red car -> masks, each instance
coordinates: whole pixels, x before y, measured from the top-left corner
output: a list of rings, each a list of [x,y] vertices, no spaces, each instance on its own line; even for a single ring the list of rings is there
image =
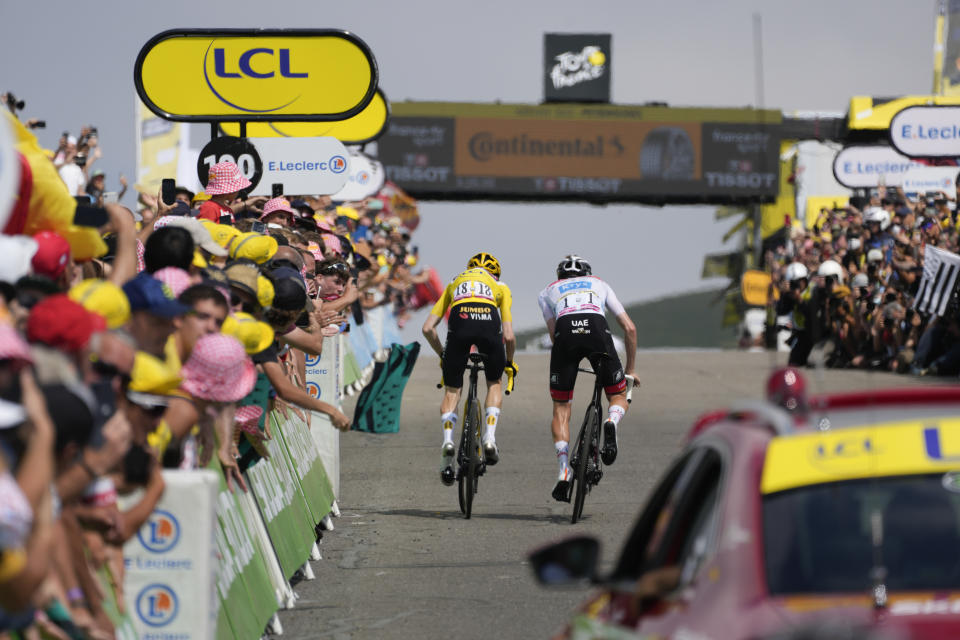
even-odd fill
[[[530,554],[535,574],[545,585],[593,581],[600,589],[577,612],[560,637],[725,639],[760,638],[817,621],[834,620],[903,638],[960,638],[960,387],[929,387],[824,396],[813,400],[805,421],[775,405],[765,403],[712,415],[696,425],[696,433],[656,487],[623,546],[618,563],[609,576],[596,577],[598,543],[592,538],[573,538]]]

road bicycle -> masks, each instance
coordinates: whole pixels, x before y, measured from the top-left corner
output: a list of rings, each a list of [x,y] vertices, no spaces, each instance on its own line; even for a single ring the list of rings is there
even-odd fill
[[[483,423],[481,405],[477,395],[479,372],[483,370],[486,356],[477,352],[471,352],[468,357],[469,382],[467,395],[464,404],[462,428],[457,457],[456,479],[458,484],[458,497],[460,509],[467,519],[471,518],[474,495],[478,492],[479,477],[485,474],[487,463],[481,440],[481,431]],[[512,392],[514,384],[514,372],[509,366],[506,370],[507,375],[506,396]]]
[[[575,524],[581,518],[586,495],[603,478],[603,467],[600,453],[602,449],[599,445],[603,386],[594,369],[577,368],[581,372],[588,373],[596,376],[592,399],[587,408],[570,461],[570,465],[574,472],[567,501],[573,498],[573,508],[571,523]],[[626,376],[628,404],[632,402],[632,393],[634,381],[632,376]],[[590,361],[595,362],[608,357],[604,352],[590,355]]]

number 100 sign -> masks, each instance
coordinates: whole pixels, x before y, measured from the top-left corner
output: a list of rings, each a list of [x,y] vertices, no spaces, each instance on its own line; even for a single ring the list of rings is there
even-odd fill
[[[212,140],[204,146],[199,155],[197,163],[197,174],[201,183],[205,188],[209,180],[209,173],[213,166],[221,162],[231,162],[237,165],[242,173],[251,183],[250,191],[256,188],[260,181],[263,173],[263,164],[260,156],[254,145],[246,139],[237,137],[219,137]]]

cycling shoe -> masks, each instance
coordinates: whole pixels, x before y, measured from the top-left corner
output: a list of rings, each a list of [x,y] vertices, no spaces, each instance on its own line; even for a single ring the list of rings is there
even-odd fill
[[[603,424],[604,442],[601,452],[601,459],[605,465],[611,465],[615,462],[618,452],[616,427],[612,421],[608,420]]]

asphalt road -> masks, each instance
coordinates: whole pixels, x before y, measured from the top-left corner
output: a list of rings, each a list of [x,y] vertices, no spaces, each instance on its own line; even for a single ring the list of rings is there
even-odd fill
[[[517,391],[505,400],[498,433],[502,461],[482,477],[471,520],[465,520],[458,509],[456,486],[444,487],[439,480],[439,369],[434,354],[423,352],[406,389],[399,433],[386,435],[351,433],[342,437],[341,516],[320,545],[324,559],[312,565],[318,579],[296,585],[299,600],[295,609],[280,613],[285,638],[444,638],[469,639],[549,637],[587,593],[586,589],[544,590],[535,583],[525,555],[538,546],[573,535],[593,535],[601,540],[602,563],[610,567],[648,492],[679,448],[689,426],[698,415],[739,398],[760,398],[771,364],[786,360],[768,353],[652,351],[638,354],[638,371],[642,384],[620,428],[620,456],[588,498],[581,523],[569,524],[570,505],[554,502],[549,495],[556,479],[556,462],[549,430],[551,404],[547,390],[548,355],[520,353]],[[817,391],[923,384],[931,380],[853,371],[808,371],[808,383]],[[591,379],[582,375],[572,414],[577,429],[590,394]]]

